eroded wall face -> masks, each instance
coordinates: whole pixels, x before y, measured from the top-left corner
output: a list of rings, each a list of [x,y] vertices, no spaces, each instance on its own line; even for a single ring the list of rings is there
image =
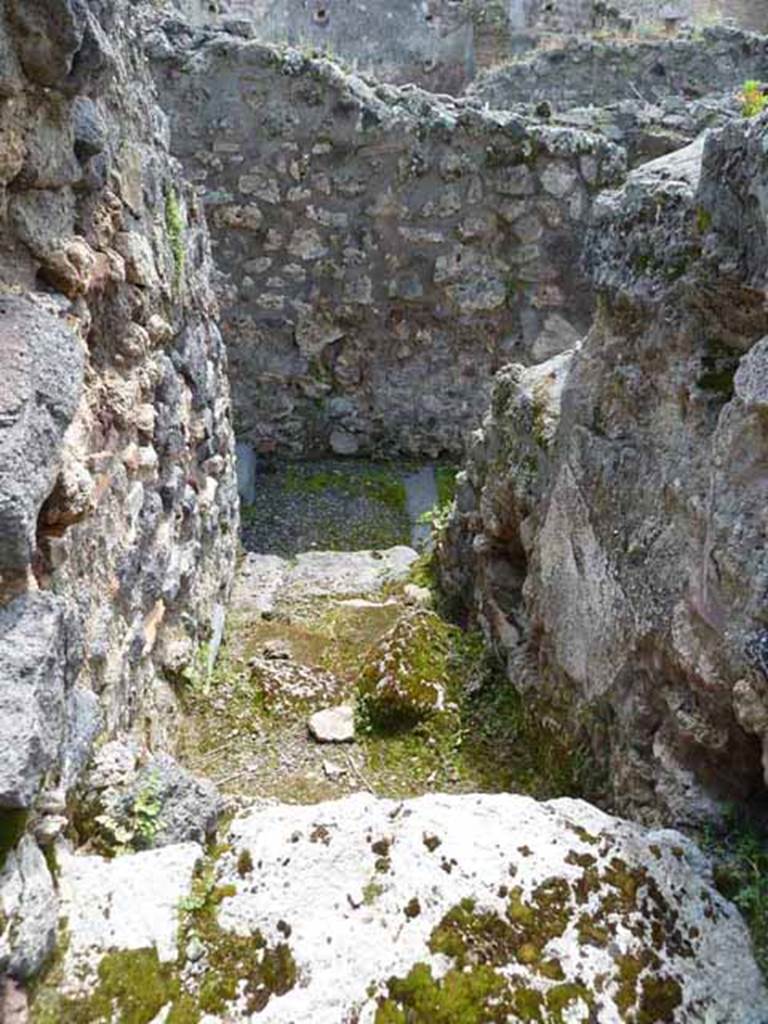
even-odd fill
[[[487,631],[506,655],[513,685],[545,692],[574,712],[574,723],[590,735],[621,808],[652,820],[699,821],[722,814],[726,800],[765,805],[768,738],[768,633],[765,626],[765,583],[768,558],[764,541],[768,334],[765,295],[768,224],[765,182],[766,121],[742,119],[631,175],[623,189],[605,192],[597,202],[585,250],[601,300],[594,324],[580,348],[532,368],[510,367],[497,376],[489,414],[473,440],[447,541],[442,547],[447,582],[463,590]]]
[[[19,2],[8,4],[0,30],[0,446],[0,807],[28,807],[44,784],[71,786],[98,733],[136,729],[152,743],[173,721],[175,704],[170,680],[190,661],[198,644],[219,630],[233,569],[237,517],[225,352],[215,321],[217,309],[209,281],[210,255],[203,213],[167,150],[167,127],[137,47],[128,5]]]
[[[722,8],[723,15],[732,17],[738,25],[746,29],[757,32],[768,33],[768,6],[761,0],[730,0],[727,4],[723,3]]]
[[[669,20],[670,27],[676,24],[692,23],[698,25],[722,23],[727,21],[746,30],[764,32],[768,25],[768,13],[762,0],[677,0],[671,3],[667,0],[545,0],[508,0],[508,17],[510,26],[517,31],[532,30],[561,33],[586,32],[596,29],[662,28]]]
[[[622,161],[617,149],[584,133],[531,126],[510,115],[490,115],[412,90],[369,86],[331,66],[223,35],[158,64],[158,83],[174,125],[173,146],[204,193],[220,275],[222,327],[230,355],[238,434],[261,449],[313,455],[330,447],[347,452],[435,454],[460,451],[483,406],[493,370],[511,359],[529,359],[570,345],[588,326],[593,302],[579,272],[578,252],[592,192],[621,175]]]
[[[723,27],[707,27],[697,36],[670,41],[649,39],[633,42],[586,40],[555,50],[544,49],[520,60],[492,69],[477,79],[467,92],[492,107],[502,109],[522,103],[546,101],[559,109],[584,105],[605,106],[626,100],[654,103],[675,97],[681,102],[711,95],[724,94],[737,95],[745,80],[768,78],[768,39]]]
[[[255,38],[265,42],[289,45],[304,50],[325,53],[358,70],[375,74],[381,80],[396,83],[413,82],[436,92],[458,93],[474,74],[474,33],[472,5],[461,0],[391,0],[387,3],[371,3],[358,0],[177,0],[178,9],[196,25],[215,24],[234,18],[248,22]]]

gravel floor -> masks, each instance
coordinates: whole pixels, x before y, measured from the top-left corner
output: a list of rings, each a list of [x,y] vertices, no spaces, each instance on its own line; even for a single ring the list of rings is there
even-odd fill
[[[357,460],[324,460],[305,463],[273,463],[266,465],[257,477],[256,502],[242,509],[242,540],[245,550],[289,556],[312,549],[342,550],[383,549],[399,544],[412,544],[425,501],[431,507],[434,491],[423,482],[434,472],[432,467],[400,462],[374,463]],[[411,483],[416,473],[420,482],[419,493],[413,496]]]

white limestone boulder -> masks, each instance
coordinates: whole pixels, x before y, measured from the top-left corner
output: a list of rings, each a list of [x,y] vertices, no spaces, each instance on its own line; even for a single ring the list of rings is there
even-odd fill
[[[99,1006],[115,1020],[199,1020],[204,1024],[460,1024],[766,1024],[768,999],[741,916],[711,885],[707,859],[677,831],[649,831],[610,816],[581,801],[566,799],[543,803],[515,795],[432,795],[400,802],[360,794],[337,801],[309,806],[264,804],[242,813],[231,825],[223,851],[206,861],[192,884],[200,848],[190,843],[104,861],[97,857],[63,856],[60,883],[69,939],[60,983],[52,994],[59,1019],[91,1019]],[[137,951],[135,964],[119,957],[122,950]],[[128,1009],[141,1003],[143,1016],[127,1017]],[[126,980],[139,966],[142,985]]]
[[[287,940],[296,963],[298,981],[289,992],[271,999],[258,1017],[260,1024],[325,1024],[447,1020],[427,1000],[475,983],[470,999],[475,1007],[503,1004],[510,1016],[456,1016],[455,1020],[537,1020],[611,1024],[632,1020],[701,1024],[763,1024],[768,1018],[768,996],[752,955],[747,931],[739,913],[712,888],[704,855],[678,832],[648,830],[612,817],[581,801],[563,799],[545,803],[514,795],[432,795],[400,803],[360,794],[339,801],[313,806],[269,806],[234,820],[228,839],[232,849],[218,864],[219,882],[236,886],[236,894],[221,901],[220,926],[243,935],[259,932],[270,944]],[[427,979],[419,1011],[413,1011],[413,990]],[[244,850],[253,869],[242,873]],[[414,1015],[400,1016],[409,1005]]]
[[[65,925],[67,938],[62,968],[63,988],[67,995],[80,995],[89,991],[93,986],[96,969],[103,956],[114,951],[155,950],[160,964],[175,961],[177,954],[177,933],[183,899],[189,895],[195,870],[204,853],[197,843],[190,842],[108,859],[99,856],[72,854],[62,846],[57,851],[59,870],[60,916]]]

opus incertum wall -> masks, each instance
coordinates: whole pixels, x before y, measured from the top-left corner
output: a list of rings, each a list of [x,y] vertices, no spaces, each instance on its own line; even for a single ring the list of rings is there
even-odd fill
[[[200,45],[178,43],[175,55],[156,64],[159,87],[174,127],[172,146],[204,194],[221,279],[222,327],[229,352],[238,435],[261,449],[305,454],[324,450],[434,454],[458,451],[485,404],[492,372],[508,360],[537,358],[572,344],[589,324],[593,300],[579,272],[579,249],[593,191],[621,177],[624,159],[614,146],[584,132],[533,125],[511,114],[483,112],[465,102],[440,99],[411,87],[371,86],[332,65],[221,33]]]

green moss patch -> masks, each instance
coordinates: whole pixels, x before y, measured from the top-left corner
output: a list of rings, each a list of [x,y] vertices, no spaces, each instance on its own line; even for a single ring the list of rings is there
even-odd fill
[[[108,953],[99,964],[97,984],[90,996],[80,999],[66,998],[51,990],[43,991],[32,1006],[31,1024],[99,1024],[118,1019],[121,1024],[149,1024],[166,1005],[172,1004],[166,1024],[195,1024],[201,1017],[194,1000],[182,990],[175,964],[160,964],[155,948]]]
[[[235,893],[234,886],[216,886],[210,862],[194,880],[192,892],[182,904],[182,924],[179,931],[179,955],[174,963],[161,963],[154,948],[106,953],[99,964],[95,984],[90,994],[81,998],[71,998],[61,994],[60,967],[53,969],[35,994],[31,1016],[31,1024],[103,1024],[113,1021],[123,1024],[150,1024],[164,1007],[168,1008],[167,1024],[196,1024],[206,1014],[225,1015],[229,1004],[242,997],[249,1013],[260,1013],[272,998],[284,995],[296,985],[297,969],[290,948],[285,941],[270,946],[258,931],[243,936],[221,929],[217,919],[218,908],[222,900]],[[195,972],[188,972],[188,955],[194,943],[197,947]],[[283,921],[283,934],[290,931]]]
[[[578,979],[567,979],[559,959],[547,947],[573,925],[577,908],[579,883],[555,876],[537,885],[527,897],[519,886],[507,893],[505,910],[479,909],[473,899],[465,899],[448,911],[433,930],[428,941],[429,952],[445,957],[451,964],[443,976],[435,978],[429,965],[417,962],[404,978],[390,977],[377,1006],[376,1024],[433,1024],[440,1021],[468,1024],[514,1020],[544,1024],[593,1020],[596,994]],[[661,952],[680,953],[675,914],[665,906],[652,880],[639,868],[632,869],[615,859],[602,875],[598,915],[592,918],[582,912],[576,933],[581,943],[593,943],[601,920],[611,923],[597,944],[604,947],[615,934],[618,921],[632,928],[632,921],[657,921],[659,929],[639,938],[635,949],[616,954],[612,969],[601,977],[600,991],[611,991],[622,1021],[634,1024],[659,1024],[672,1020],[683,999],[680,982],[664,970]],[[515,973],[515,964],[527,974]]]
[[[406,493],[404,481],[395,469],[367,464],[354,471],[345,470],[340,468],[312,470],[305,466],[301,471],[296,467],[289,467],[285,485],[287,490],[298,494],[315,495],[332,490],[349,497],[365,497],[386,505],[396,511],[405,511],[406,503]]]
[[[240,935],[222,929],[218,922],[218,909],[221,901],[235,894],[235,886],[216,886],[210,864],[195,879],[191,895],[183,905],[185,916],[180,933],[180,965],[183,966],[191,943],[203,945],[204,953],[200,960],[203,969],[195,976],[192,988],[201,1011],[212,1014],[224,1014],[228,1004],[243,994],[249,1014],[262,1011],[272,997],[283,995],[296,986],[297,968],[289,946],[284,941],[270,947],[259,931],[246,935]]]
[[[378,645],[368,652],[358,685],[358,722],[363,730],[397,731],[409,728],[441,709],[450,672],[449,662],[451,630],[437,615],[426,611],[416,611],[404,615]]]
[[[557,962],[547,961],[541,972],[542,977],[557,980],[551,987],[539,990],[508,971],[509,964],[528,964],[538,959],[541,945],[562,933],[566,926],[567,882],[563,891],[554,891],[551,887],[561,879],[540,887],[529,904],[521,900],[519,889],[513,895],[505,918],[492,911],[479,911],[469,898],[450,910],[432,932],[429,942],[430,952],[441,954],[454,962],[442,977],[436,979],[426,963],[416,963],[404,978],[392,977],[387,983],[387,994],[378,999],[375,1024],[505,1024],[510,1020],[556,1024],[579,1019],[586,1023],[590,1018],[593,996],[582,984],[561,983],[562,973]],[[582,1009],[581,1019],[572,1015]]]

